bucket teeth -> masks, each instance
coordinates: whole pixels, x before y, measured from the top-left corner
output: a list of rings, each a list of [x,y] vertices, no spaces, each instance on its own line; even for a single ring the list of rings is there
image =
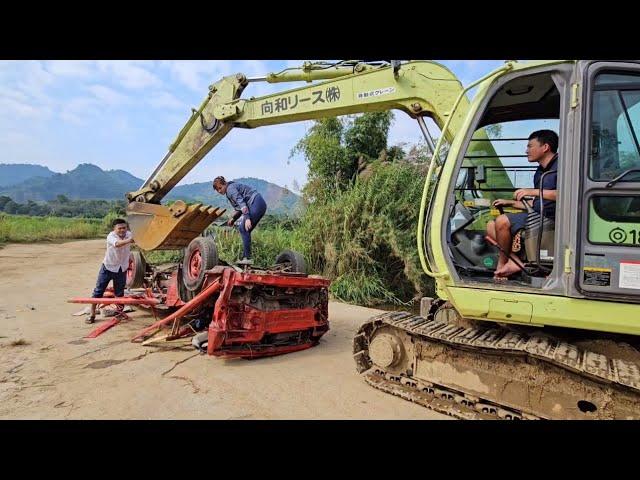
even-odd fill
[[[199,203],[188,206],[185,212],[176,217],[172,213],[166,206],[133,202],[126,208],[132,232],[138,246],[144,250],[173,249],[185,248],[192,240],[200,235],[209,225],[223,214],[226,210]]]

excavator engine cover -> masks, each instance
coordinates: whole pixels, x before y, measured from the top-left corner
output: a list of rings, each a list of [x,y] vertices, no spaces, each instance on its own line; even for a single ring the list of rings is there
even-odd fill
[[[137,245],[144,250],[155,250],[178,249],[187,247],[192,240],[200,235],[209,225],[223,214],[227,210],[205,205],[200,203],[189,205],[179,200],[168,207],[162,205],[139,202],[130,202],[127,208],[127,216],[130,227]]]

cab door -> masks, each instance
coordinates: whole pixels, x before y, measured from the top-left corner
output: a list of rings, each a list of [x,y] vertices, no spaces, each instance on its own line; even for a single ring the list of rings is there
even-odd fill
[[[576,287],[584,296],[608,299],[623,298],[627,301],[640,302],[640,64],[633,62],[591,62],[584,71],[582,79],[585,115],[582,124],[582,142],[580,194],[579,198],[576,260],[577,264]]]

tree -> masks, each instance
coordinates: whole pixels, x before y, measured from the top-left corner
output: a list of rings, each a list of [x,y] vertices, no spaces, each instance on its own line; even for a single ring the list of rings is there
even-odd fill
[[[309,169],[308,182],[303,189],[303,196],[307,202],[319,199],[323,200],[332,195],[332,192],[340,192],[352,185],[359,172],[363,171],[371,162],[383,158],[392,161],[405,155],[401,148],[393,148],[387,151],[387,141],[389,128],[393,119],[393,113],[389,111],[367,113],[353,117],[316,120],[311,128],[292,150],[290,157],[297,153],[302,153],[307,161]]]
[[[62,194],[60,194],[56,196],[56,200],[58,203],[65,204],[69,203],[69,198]]]
[[[393,112],[389,111],[383,111],[364,114],[355,118],[347,128],[344,135],[344,142],[349,160],[345,176],[350,179],[354,177],[356,172],[386,153],[389,128],[393,119]]]
[[[341,172],[346,171],[349,163],[345,148],[342,144],[344,125],[338,117],[316,120],[314,124],[305,135],[294,147],[291,152],[291,156],[298,152],[302,153],[305,157],[309,166],[308,182],[303,192],[308,198],[313,199],[327,195],[330,190],[339,190],[346,184]]]
[[[4,211],[9,214],[13,214],[17,213],[19,206],[17,203],[12,200],[11,200],[4,204]]]
[[[12,200],[10,197],[6,196],[2,195],[4,196],[0,196],[0,210],[3,210],[6,204]]]

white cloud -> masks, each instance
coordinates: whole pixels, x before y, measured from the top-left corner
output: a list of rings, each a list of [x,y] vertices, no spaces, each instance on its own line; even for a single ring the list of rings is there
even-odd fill
[[[118,92],[111,88],[101,85],[94,84],[85,88],[89,91],[102,103],[110,106],[117,105],[124,103],[128,101],[128,97]]]
[[[165,91],[160,91],[154,93],[149,96],[148,102],[152,107],[163,109],[187,109],[187,104],[179,100],[173,95]]]
[[[77,97],[63,103],[59,113],[60,118],[70,123],[77,125],[82,125],[86,124],[87,118],[96,112],[101,103],[96,97]]]
[[[78,78],[85,78],[94,75],[96,72],[94,62],[85,60],[53,60],[46,63],[47,70],[54,75],[66,77],[67,76]]]
[[[24,93],[19,91],[14,88],[6,87],[0,85],[0,99],[5,98],[10,98],[17,101],[27,101],[27,97]]]
[[[24,117],[36,118],[43,117],[47,117],[51,114],[51,110],[46,107],[36,107],[27,102],[21,101],[15,98],[5,97],[0,97],[0,113],[10,116],[16,115]]]
[[[98,61],[97,66],[100,71],[114,76],[116,81],[127,88],[135,89],[161,85],[161,80],[154,74],[144,67],[153,67],[153,63],[147,62],[119,61]]]
[[[223,77],[237,72],[232,72],[231,65],[233,64],[229,61],[207,61],[198,60],[194,61],[164,61],[160,62],[160,66],[168,69],[171,75],[184,85],[197,92],[206,93],[207,86],[216,82]]]

